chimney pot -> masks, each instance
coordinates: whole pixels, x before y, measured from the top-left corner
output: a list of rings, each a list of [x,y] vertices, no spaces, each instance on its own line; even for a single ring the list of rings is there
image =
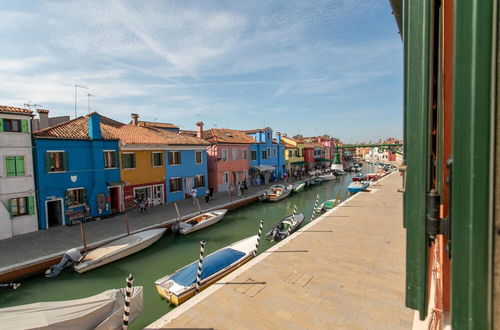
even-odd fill
[[[132,113],[131,116],[132,117],[132,121],[133,125],[138,126],[138,122],[139,116],[138,114]]]
[[[38,129],[41,130],[49,127],[49,110],[43,109],[37,109],[38,117],[39,115],[39,120]]]
[[[202,121],[200,121],[196,123],[197,128],[196,133],[196,137],[202,139],[203,137],[203,125],[204,125]]]

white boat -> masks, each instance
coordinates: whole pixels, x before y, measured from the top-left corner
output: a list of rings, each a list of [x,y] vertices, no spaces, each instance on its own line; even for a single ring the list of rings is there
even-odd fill
[[[292,189],[294,193],[296,193],[300,192],[304,190],[306,185],[304,182],[299,182],[301,183],[296,183],[292,185]]]
[[[292,185],[291,184],[287,185],[277,184],[270,187],[267,194],[268,198],[267,200],[270,202],[276,202],[281,200],[285,198],[291,193],[292,189]]]
[[[90,297],[80,299],[61,301],[41,302],[4,308],[0,309],[0,329],[121,329],[123,324],[123,312],[126,292],[123,287],[122,289],[112,289]],[[130,306],[129,322],[131,322],[139,315],[143,308],[143,286],[133,287]]]
[[[114,241],[103,246],[95,249],[86,254],[82,261],[75,265],[74,268],[78,273],[83,273],[133,254],[149,246],[157,241],[163,234],[166,230],[164,227],[159,229],[152,229],[130,235]]]
[[[200,286],[200,290],[203,290],[221,278],[225,276],[253,258],[258,236],[254,235],[225,247],[216,251],[204,258]],[[156,281],[155,285],[160,296],[173,304],[178,305],[195,295],[198,265],[198,261],[196,261]]]
[[[207,212],[194,217],[183,221],[179,223],[180,227],[179,233],[183,234],[188,234],[192,232],[196,231],[214,224],[221,220],[224,217],[228,210],[226,209],[221,209],[213,211]]]
[[[337,177],[332,173],[328,173],[330,174],[326,174],[318,176],[318,178],[319,178],[326,181],[334,180]]]
[[[281,240],[285,238],[290,234],[297,230],[300,225],[304,219],[304,215],[300,213],[299,214],[291,215],[286,217],[282,219],[277,223],[267,232],[266,236],[269,240],[276,241]]]

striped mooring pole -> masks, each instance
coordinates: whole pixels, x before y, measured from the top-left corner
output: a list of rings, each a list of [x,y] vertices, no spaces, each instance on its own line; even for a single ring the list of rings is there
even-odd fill
[[[295,219],[295,217],[297,213],[297,205],[294,205],[294,207],[292,217],[292,221],[296,220]],[[287,237],[290,236],[291,232],[291,230],[292,226],[289,226],[287,232]]]
[[[134,279],[130,273],[126,280],[127,284],[126,289],[125,303],[124,307],[123,322],[123,329],[125,330],[128,328],[130,312],[130,306],[132,291],[132,287]]]
[[[315,215],[317,211],[319,199],[319,194],[317,194],[314,206],[311,217],[310,221],[311,223],[314,219]]]
[[[257,254],[258,248],[260,243],[260,239],[262,234],[264,221],[263,218],[260,222],[258,233],[258,235],[256,245],[254,251],[254,258]]]
[[[0,288],[3,289],[10,289],[15,290],[22,284],[18,283],[0,283]]]
[[[202,240],[201,242],[200,240],[200,252],[198,266],[197,274],[196,287],[196,293],[198,293],[200,292],[201,280],[203,266],[204,254],[204,250],[206,242],[207,241]]]

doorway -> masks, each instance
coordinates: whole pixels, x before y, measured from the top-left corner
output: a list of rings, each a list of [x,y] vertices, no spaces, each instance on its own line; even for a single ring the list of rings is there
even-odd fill
[[[153,188],[153,193],[154,205],[164,204],[164,185],[162,184],[159,185],[154,185]]]
[[[233,176],[233,185],[235,188],[238,184],[238,173],[236,172],[232,172]]]
[[[117,213],[120,211],[120,187],[111,187],[109,188],[110,196],[110,202],[111,212],[112,214]]]
[[[63,209],[62,204],[62,200],[55,200],[53,201],[47,201],[46,204],[47,218],[48,226],[49,228],[54,226],[63,225],[63,218],[62,211]]]

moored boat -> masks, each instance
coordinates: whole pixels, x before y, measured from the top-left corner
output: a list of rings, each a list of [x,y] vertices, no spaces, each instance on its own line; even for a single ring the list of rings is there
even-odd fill
[[[318,178],[319,178],[325,181],[330,181],[335,179],[337,177],[332,173],[328,173],[330,174],[326,174],[318,176]]]
[[[297,230],[300,225],[304,219],[304,215],[300,213],[293,215],[293,214],[282,219],[278,222],[267,232],[266,237],[270,240],[274,241],[281,240],[288,236],[290,234]]]
[[[311,185],[315,185],[319,184],[323,182],[323,179],[322,179],[318,177],[313,179],[310,182]]]
[[[123,324],[123,312],[125,301],[126,289],[112,289],[90,297],[80,299],[61,301],[42,302],[4,308],[0,309],[0,329],[121,329]],[[143,286],[137,286],[132,288],[129,316],[129,322],[131,322],[141,313],[143,306]]]
[[[188,234],[192,232],[196,231],[214,224],[220,221],[224,217],[228,210],[226,209],[220,209],[218,210],[210,211],[191,218],[183,221],[179,223],[180,227],[179,232],[182,234]]]
[[[225,276],[253,258],[258,236],[254,235],[225,247],[211,254],[204,258],[201,277],[200,290],[203,290],[221,278]],[[196,261],[154,282],[160,296],[175,305],[179,305],[195,295],[196,287],[198,265],[198,261]]]
[[[334,208],[335,207],[336,199],[331,199],[329,200],[324,201],[326,202],[321,203],[319,207],[318,207],[316,211],[322,213],[326,212],[326,211]]]
[[[300,182],[302,183],[297,183],[292,185],[292,189],[294,193],[296,193],[300,192],[304,190],[306,185],[304,182]]]
[[[348,189],[350,193],[354,193],[353,194],[364,190],[369,186],[369,182],[365,181],[361,182],[353,182],[348,185],[347,189]]]
[[[267,201],[272,202],[276,202],[281,200],[285,198],[291,193],[292,189],[292,185],[291,184],[287,185],[277,184],[270,187],[267,193],[268,198]]]
[[[133,254],[149,246],[157,241],[163,234],[167,230],[164,228],[160,228],[158,229],[152,229],[129,235],[125,237],[116,240],[101,247],[94,249],[84,256],[83,260],[75,265],[74,268],[78,273],[83,273]]]

